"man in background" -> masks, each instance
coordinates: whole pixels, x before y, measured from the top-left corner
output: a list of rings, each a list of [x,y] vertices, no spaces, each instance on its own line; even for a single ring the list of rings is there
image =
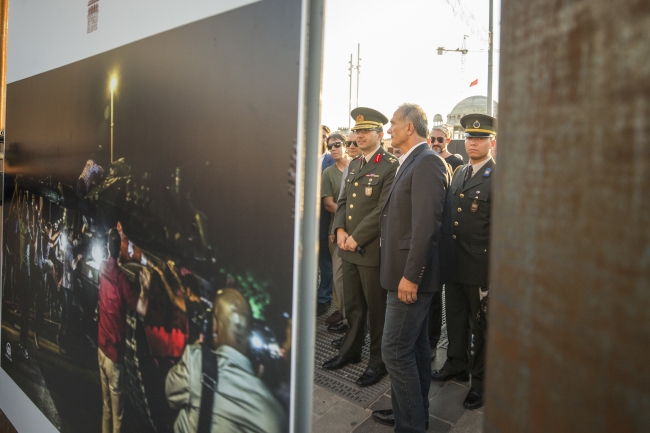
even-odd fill
[[[328,139],[328,148],[335,162],[335,164],[327,168],[322,175],[321,186],[321,196],[325,209],[331,214],[330,225],[327,231],[331,231],[331,227],[334,215],[336,212],[338,199],[342,181],[342,174],[348,166],[349,162],[345,153],[345,144],[348,140],[343,134],[334,133]],[[328,245],[332,260],[333,278],[333,296],[337,310],[325,320],[330,332],[341,333],[347,331],[347,325],[345,321],[344,306],[342,264],[341,259],[338,255],[338,247],[336,244],[334,235],[330,233]]]
[[[188,345],[178,363],[169,371],[165,383],[165,392],[168,402],[172,409],[179,410],[174,426],[174,433],[194,433],[198,431],[203,410],[208,410],[207,419],[210,423],[209,432],[230,432],[283,433],[287,431],[287,416],[279,403],[273,396],[265,385],[255,374],[251,362],[247,356],[249,352],[249,340],[252,324],[252,313],[249,303],[238,290],[230,288],[218,290],[214,303],[212,318],[213,339],[209,346],[195,345]],[[213,392],[212,403],[205,409],[202,400],[204,392]],[[212,368],[206,362],[213,363]]]
[[[333,279],[332,258],[330,253],[328,244],[331,215],[325,208],[321,198],[321,208],[319,224],[319,278],[317,290],[317,315],[320,316],[326,313],[330,308],[332,297]],[[327,138],[331,131],[326,125],[322,125],[321,138],[321,148],[322,154],[319,160],[321,167],[321,173],[336,162],[327,148]]]
[[[452,180],[453,202],[452,210],[453,228],[453,248],[455,259],[455,267],[452,282],[447,285],[445,293],[446,314],[449,343],[446,361],[442,369],[432,371],[432,380],[445,381],[453,378],[467,382],[469,367],[472,377],[471,388],[463,403],[466,409],[476,409],[482,407],[484,402],[484,365],[486,328],[476,321],[481,302],[488,294],[489,283],[488,268],[488,257],[491,211],[491,183],[496,165],[491,156],[491,149],[495,147],[497,126],[496,119],[490,116],[479,114],[472,114],[463,117],[460,121],[465,130],[465,147],[471,162],[456,171]],[[474,356],[470,363],[468,355],[470,344],[469,335],[473,335],[473,348]]]
[[[119,232],[115,229],[111,229],[108,234],[107,246],[109,254],[108,260],[101,263],[99,282],[99,297],[98,310],[99,314],[98,331],[98,356],[103,402],[102,433],[120,433],[124,410],[124,398],[122,394],[125,377],[124,355],[126,344],[126,315],[127,309],[143,311],[142,304],[145,298],[148,287],[148,282],[142,285],[142,297],[132,289],[126,274],[118,265],[118,259],[121,247],[121,238]]]
[[[432,128],[431,133],[431,149],[443,157],[446,163],[450,165],[453,173],[457,167],[463,164],[463,161],[456,156],[448,152],[447,148],[451,140],[451,135],[449,125],[439,125]]]
[[[386,291],[382,289],[379,280],[379,213],[390,189],[397,167],[397,160],[382,148],[383,126],[389,121],[384,114],[370,108],[358,107],[350,113],[356,123],[352,130],[357,132],[356,142],[363,155],[350,163],[349,173],[344,180],[345,188],[339,199],[332,231],[336,235],[343,266],[343,280],[346,316],[350,327],[346,333],[338,355],[323,364],[324,369],[335,370],[360,361],[366,333],[366,323],[370,333],[370,357],[368,366],[356,383],[360,386],[369,386],[377,382],[387,373],[381,353],[381,344],[386,308]]]

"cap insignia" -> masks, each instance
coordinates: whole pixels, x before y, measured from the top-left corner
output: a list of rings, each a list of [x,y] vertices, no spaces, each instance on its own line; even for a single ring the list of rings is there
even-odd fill
[[[356,119],[357,122],[363,122],[364,120],[364,116],[360,114],[359,114]]]
[[[479,128],[480,126],[480,122],[477,120],[475,120],[473,124],[474,129],[475,128]]]

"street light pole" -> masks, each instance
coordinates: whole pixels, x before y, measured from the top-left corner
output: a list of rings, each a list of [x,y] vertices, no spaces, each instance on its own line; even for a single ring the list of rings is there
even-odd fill
[[[349,101],[348,120],[349,122],[348,127],[348,131],[350,130],[351,126],[351,117],[349,113],[351,113],[351,108],[352,86],[352,76],[353,62],[352,64],[353,58],[353,54],[351,54],[350,57],[349,66],[348,71],[349,69],[349,77],[350,81],[349,86]]]
[[[356,107],[360,106],[359,105],[358,98],[359,100],[359,84],[360,64],[360,59],[361,61],[360,54],[360,42],[358,45],[358,57],[356,69],[357,71],[357,80],[356,99]]]
[[[114,76],[110,82],[111,103],[110,116],[111,121],[110,126],[110,159],[111,165],[113,162],[113,142],[114,132],[113,109],[113,100],[114,90],[116,86],[117,82],[116,78]]]
[[[493,73],[493,0],[489,0],[489,24],[488,47],[488,78],[487,87],[487,113],[489,116],[493,116],[493,99],[492,95]]]

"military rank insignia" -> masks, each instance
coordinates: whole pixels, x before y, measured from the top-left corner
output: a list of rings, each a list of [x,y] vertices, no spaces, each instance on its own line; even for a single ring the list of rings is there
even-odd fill
[[[491,168],[486,168],[486,169],[483,175],[484,178],[488,178],[491,174]]]

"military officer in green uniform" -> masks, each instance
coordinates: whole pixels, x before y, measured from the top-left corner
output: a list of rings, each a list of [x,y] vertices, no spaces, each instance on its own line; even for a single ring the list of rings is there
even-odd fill
[[[468,367],[472,376],[471,388],[463,404],[467,409],[477,409],[483,405],[483,389],[485,342],[485,329],[481,328],[476,319],[480,301],[488,294],[488,259],[491,210],[491,185],[496,165],[491,156],[491,149],[495,148],[497,126],[496,119],[490,116],[479,114],[472,114],[462,117],[460,123],[465,129],[465,147],[470,160],[469,164],[456,168],[451,185],[453,200],[452,208],[454,257],[455,267],[452,280],[445,292],[447,326],[449,343],[447,354],[447,360],[441,370],[432,371],[432,380],[444,381],[454,378],[463,381],[468,381]],[[471,330],[474,337],[474,357],[470,367],[468,354],[470,342],[468,338],[470,320],[472,324]]]
[[[343,367],[349,363],[359,362],[365,338],[366,323],[368,323],[370,335],[370,357],[368,367],[356,383],[360,386],[369,386],[379,381],[387,372],[380,352],[385,318],[387,292],[380,287],[379,272],[379,220],[380,210],[387,197],[399,164],[396,158],[381,147],[384,125],[388,123],[387,117],[378,111],[360,106],[350,113],[356,123],[352,129],[358,134],[356,141],[363,154],[350,163],[348,174],[343,181],[345,186],[339,200],[331,231],[336,235],[342,265],[346,317],[350,327],[344,337],[338,356],[324,363],[323,368],[333,370]]]

